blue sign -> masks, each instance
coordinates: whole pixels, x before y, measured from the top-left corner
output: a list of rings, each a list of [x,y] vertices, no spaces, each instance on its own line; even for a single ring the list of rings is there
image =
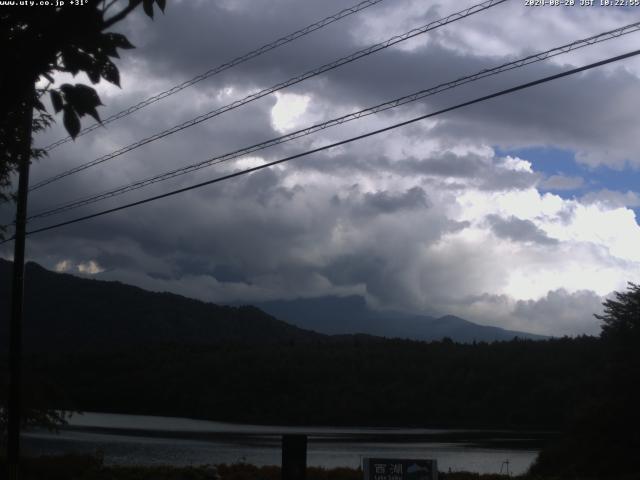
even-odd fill
[[[364,458],[364,480],[437,480],[438,471],[437,468],[437,461],[433,459],[392,459],[370,458]]]

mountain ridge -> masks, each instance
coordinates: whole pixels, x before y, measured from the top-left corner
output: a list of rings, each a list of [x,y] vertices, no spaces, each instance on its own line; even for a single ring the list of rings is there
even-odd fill
[[[119,282],[85,278],[50,271],[29,261],[26,265],[24,339],[25,349],[38,351],[62,349],[75,350],[109,350],[131,346],[173,343],[201,344],[238,343],[271,343],[321,341],[325,336],[289,325],[252,306],[229,307],[204,302],[168,292],[152,292]],[[9,314],[11,262],[0,259],[0,303],[7,319]],[[0,322],[0,338],[8,335],[8,322]]]
[[[441,340],[446,337],[458,342],[509,340],[517,336],[521,338],[543,338],[521,332],[512,332],[493,327],[481,326],[453,316],[438,318],[406,315],[394,311],[392,316],[369,310],[362,297],[325,297],[287,301],[258,302],[253,305],[218,305],[167,292],[153,292],[116,281],[106,281],[50,271],[32,261],[26,264],[24,340],[26,350],[43,351],[60,349],[77,350],[108,350],[139,345],[152,345],[168,343],[205,344],[237,343],[340,342],[356,337],[366,341],[379,341],[378,337],[401,338],[423,341]],[[9,318],[11,262],[0,259],[0,304]],[[7,338],[8,322],[1,322],[0,338]],[[290,309],[282,308],[292,305],[298,309]],[[3,340],[0,349],[6,348]]]
[[[523,339],[542,340],[549,337],[530,333],[503,329],[498,327],[477,324],[453,315],[446,315],[439,317],[393,311],[375,311],[368,308],[363,297],[354,295],[345,297],[319,297],[308,299],[280,300],[253,303],[256,307],[290,324],[306,329],[329,335],[364,333],[377,336],[425,341],[437,341],[447,337],[457,342],[468,343],[475,341],[507,341],[517,337]]]

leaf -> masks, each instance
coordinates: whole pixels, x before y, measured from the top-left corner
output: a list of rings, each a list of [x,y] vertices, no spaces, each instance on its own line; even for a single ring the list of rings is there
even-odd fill
[[[143,8],[146,14],[151,18],[153,18],[154,12],[153,13],[153,8],[154,0],[143,0]]]
[[[102,77],[108,81],[120,87],[120,81],[119,72],[116,66],[109,59],[103,64],[101,73]]]
[[[78,116],[70,105],[65,105],[64,110],[63,119],[63,123],[67,131],[71,137],[75,139],[80,131],[80,122]]]
[[[166,5],[166,0],[156,0],[156,2],[158,6],[161,10],[164,14],[164,12]]]
[[[119,58],[119,55],[117,51],[117,47],[106,36],[102,36],[100,44],[97,51],[98,55],[104,55],[112,57]]]
[[[66,71],[70,72],[73,76],[77,75],[79,73],[80,69],[76,64],[76,63],[63,53],[62,56],[62,62]]]
[[[77,48],[73,46],[64,49],[61,53],[62,62],[64,66],[68,71],[74,75],[78,74],[80,70],[84,70],[87,65],[87,61],[82,52],[79,52]]]
[[[102,123],[98,112],[97,111],[95,107],[93,108],[88,108],[86,112],[89,115],[95,119],[98,123]]]
[[[84,99],[88,103],[94,106],[103,105],[96,91],[92,88],[88,86],[81,84],[76,84],[75,89],[76,93]]]
[[[48,152],[44,149],[40,148],[32,148],[31,151],[31,158],[37,160],[45,157],[48,156]]]
[[[80,50],[76,47],[66,48],[62,53],[62,58],[65,69],[74,75],[74,76],[81,71],[85,72],[93,83],[98,83],[100,79],[100,67],[92,56],[85,52]]]
[[[69,93],[70,91],[72,96],[73,95],[72,91],[73,93],[74,86],[70,84],[62,84],[60,88],[60,89],[65,96],[69,95]]]
[[[93,84],[99,83],[100,79],[100,72],[99,70],[95,68],[90,68],[92,69],[87,69],[85,72]]]
[[[96,121],[101,122],[99,115],[96,109],[97,106],[102,105],[102,103],[98,95],[94,89],[88,86],[80,84],[73,86],[66,84],[62,87],[68,104],[74,109],[77,114],[81,117],[87,114],[93,117]]]
[[[55,90],[51,90],[50,93],[51,100],[55,113],[58,113],[62,110],[63,106],[63,101],[62,97],[59,92]]]
[[[126,36],[117,33],[113,33],[109,32],[109,33],[104,34],[105,39],[111,43],[115,47],[123,49],[132,49],[136,47],[128,41]]]

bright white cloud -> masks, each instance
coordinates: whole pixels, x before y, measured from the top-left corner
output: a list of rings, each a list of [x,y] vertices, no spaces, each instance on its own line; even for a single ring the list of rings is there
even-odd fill
[[[90,260],[82,262],[76,263],[69,259],[65,259],[60,261],[55,264],[54,270],[59,273],[66,273],[75,272],[88,275],[93,275],[101,273],[105,271],[95,260]]]
[[[85,274],[93,275],[104,272],[103,268],[99,266],[97,262],[93,260],[89,260],[89,261],[77,264],[77,272]]]
[[[300,120],[305,112],[310,101],[310,97],[306,95],[301,95],[286,93],[278,93],[276,95],[277,101],[271,112],[272,121],[274,128],[280,132],[284,133],[291,130],[300,125]]]
[[[55,264],[54,270],[57,272],[62,273],[68,272],[72,267],[72,263],[68,260],[62,260]]]

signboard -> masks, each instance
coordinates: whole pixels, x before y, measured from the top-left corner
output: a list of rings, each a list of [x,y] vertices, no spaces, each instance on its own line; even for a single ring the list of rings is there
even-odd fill
[[[433,459],[392,459],[370,458],[364,458],[364,480],[437,480],[438,473],[437,466],[437,461]]]

